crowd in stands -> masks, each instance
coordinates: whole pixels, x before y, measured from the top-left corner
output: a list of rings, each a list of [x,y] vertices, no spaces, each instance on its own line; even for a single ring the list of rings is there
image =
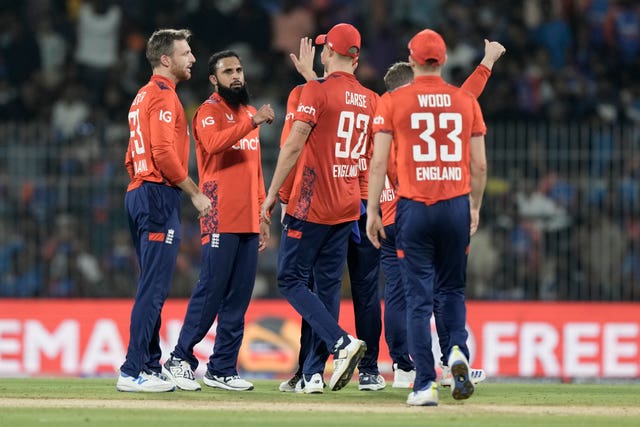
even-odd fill
[[[189,28],[193,33],[191,45],[197,59],[192,78],[177,89],[189,116],[210,93],[206,63],[212,53],[229,47],[241,55],[253,104],[272,103],[279,120],[261,133],[266,178],[274,166],[287,95],[293,86],[302,82],[287,55],[298,50],[300,37],[320,34],[339,22],[350,22],[360,29],[364,41],[356,76],[367,86],[382,94],[382,77],[390,64],[407,58],[407,41],[419,30],[428,27],[440,31],[449,46],[445,80],[459,86],[482,58],[485,39],[501,41],[508,53],[497,63],[480,103],[491,133],[491,124],[524,123],[545,128],[569,124],[590,125],[594,129],[632,128],[635,132],[592,132],[580,143],[590,169],[563,169],[563,164],[538,161],[541,157],[571,153],[571,147],[557,148],[573,140],[539,137],[522,145],[506,136],[505,153],[512,149],[525,153],[526,177],[512,173],[508,160],[492,158],[492,146],[488,144],[491,177],[481,231],[473,242],[481,256],[470,259],[470,294],[478,298],[537,299],[640,299],[632,284],[640,278],[640,227],[638,223],[640,159],[631,153],[640,145],[640,6],[635,0],[527,0],[499,2],[482,0],[101,0],[0,0],[0,237],[0,296],[87,297],[129,296],[134,294],[137,269],[122,206],[127,177],[123,162],[127,140],[126,115],[136,90],[149,79],[150,68],[144,56],[147,37],[157,28]],[[195,213],[185,203],[184,234],[172,296],[188,297],[197,277],[199,262],[199,231]],[[261,256],[257,296],[278,296],[274,279],[278,233],[274,231],[270,249]],[[599,291],[580,291],[597,277]],[[540,226],[540,214],[561,224]],[[567,261],[549,256],[564,253]]]

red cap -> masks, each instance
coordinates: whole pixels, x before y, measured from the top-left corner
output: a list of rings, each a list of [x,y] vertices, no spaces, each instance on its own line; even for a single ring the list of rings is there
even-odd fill
[[[326,44],[339,54],[353,58],[357,58],[360,52],[361,38],[359,31],[350,24],[341,23],[332,27],[330,31],[326,34],[318,35],[315,40],[315,45],[322,45]]]
[[[443,65],[446,60],[446,45],[442,37],[436,32],[429,29],[425,29],[416,34],[410,41],[408,45],[410,55],[417,64],[424,65],[429,60],[435,60],[437,65]]]

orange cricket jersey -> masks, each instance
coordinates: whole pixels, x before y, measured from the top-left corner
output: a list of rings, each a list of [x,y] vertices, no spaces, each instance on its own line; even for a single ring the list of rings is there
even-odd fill
[[[392,146],[398,167],[398,196],[430,204],[470,193],[470,140],[472,135],[485,135],[486,128],[478,102],[471,93],[446,83],[440,76],[419,76],[411,83],[392,92],[384,94],[379,104],[374,122],[373,131],[390,133],[395,141]]]
[[[396,192],[397,182],[397,168],[394,150],[391,150],[388,162],[387,175],[385,178],[385,185],[380,200],[380,206],[382,213],[382,222],[384,226],[390,225],[395,223],[395,218],[397,202]],[[462,85],[460,89],[468,91],[473,94],[476,98],[481,95],[491,74],[491,70],[483,65],[478,65],[474,71],[465,81]]]
[[[371,133],[371,136],[363,140],[364,145],[365,143],[364,152],[360,159],[359,164],[360,173],[359,178],[360,191],[362,200],[367,200],[368,198],[369,167],[373,153],[373,133]],[[380,98],[378,94],[374,93],[375,97],[375,101],[376,107],[378,103]]]
[[[299,158],[287,212],[295,218],[311,222],[330,225],[358,219],[360,214],[359,164],[371,137],[371,124],[377,103],[377,95],[372,91],[362,86],[351,73],[335,72],[325,78],[308,82],[303,88],[293,119],[309,123],[313,128]]]
[[[380,198],[380,206],[383,226],[394,224],[397,204],[398,199],[397,199],[396,194],[398,185],[397,182],[397,168],[394,150],[390,150],[384,186]]]
[[[461,86],[462,90],[470,92],[477,99],[482,93],[489,78],[491,74],[491,70],[483,65],[478,65],[472,73],[465,81]]]
[[[233,109],[215,92],[199,107],[194,116],[192,126],[196,143],[196,152],[201,190],[212,200],[212,212],[201,220],[201,233],[259,233],[260,210],[265,197],[265,189],[261,163],[261,155],[259,133],[259,127],[254,128],[252,118],[257,110],[251,106],[241,106],[237,109]]]
[[[304,85],[298,85],[292,89],[287,100],[287,103],[285,119],[281,133],[280,142],[280,149],[283,146],[290,132],[293,125],[295,112],[299,103],[300,96]],[[296,172],[297,162],[296,165],[289,174],[279,190],[279,197],[282,203],[288,203]]]
[[[153,75],[148,83],[139,90],[131,105],[128,115],[130,134],[129,142],[125,160],[125,164],[131,180],[128,186],[127,191],[137,188],[145,181],[164,183],[173,186],[187,179],[190,142],[187,122],[183,107],[175,91],[175,83],[164,77],[157,75]]]

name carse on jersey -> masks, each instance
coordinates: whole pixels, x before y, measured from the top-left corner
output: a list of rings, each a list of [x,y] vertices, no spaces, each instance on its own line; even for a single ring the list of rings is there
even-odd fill
[[[367,108],[367,99],[366,95],[358,93],[351,92],[349,91],[345,91],[345,105],[353,105],[364,108]]]

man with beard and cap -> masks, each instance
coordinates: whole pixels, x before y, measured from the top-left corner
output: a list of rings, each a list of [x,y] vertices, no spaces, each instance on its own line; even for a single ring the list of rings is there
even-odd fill
[[[224,51],[213,54],[209,60],[209,79],[215,91],[198,109],[194,115],[192,126],[196,147],[200,188],[212,201],[211,214],[201,219],[202,252],[200,277],[191,297],[177,344],[162,370],[181,390],[200,390],[200,385],[195,379],[194,372],[199,364],[192,349],[205,337],[217,316],[216,340],[203,381],[208,386],[235,391],[253,390],[253,384],[239,377],[236,364],[244,333],[244,317],[250,301],[256,276],[258,252],[265,250],[270,228],[260,219],[260,212],[265,196],[265,191],[260,152],[259,125],[265,122],[270,123],[274,120],[274,111],[268,103],[257,110],[248,104],[250,98],[245,82],[243,68],[239,57],[234,51]]]

